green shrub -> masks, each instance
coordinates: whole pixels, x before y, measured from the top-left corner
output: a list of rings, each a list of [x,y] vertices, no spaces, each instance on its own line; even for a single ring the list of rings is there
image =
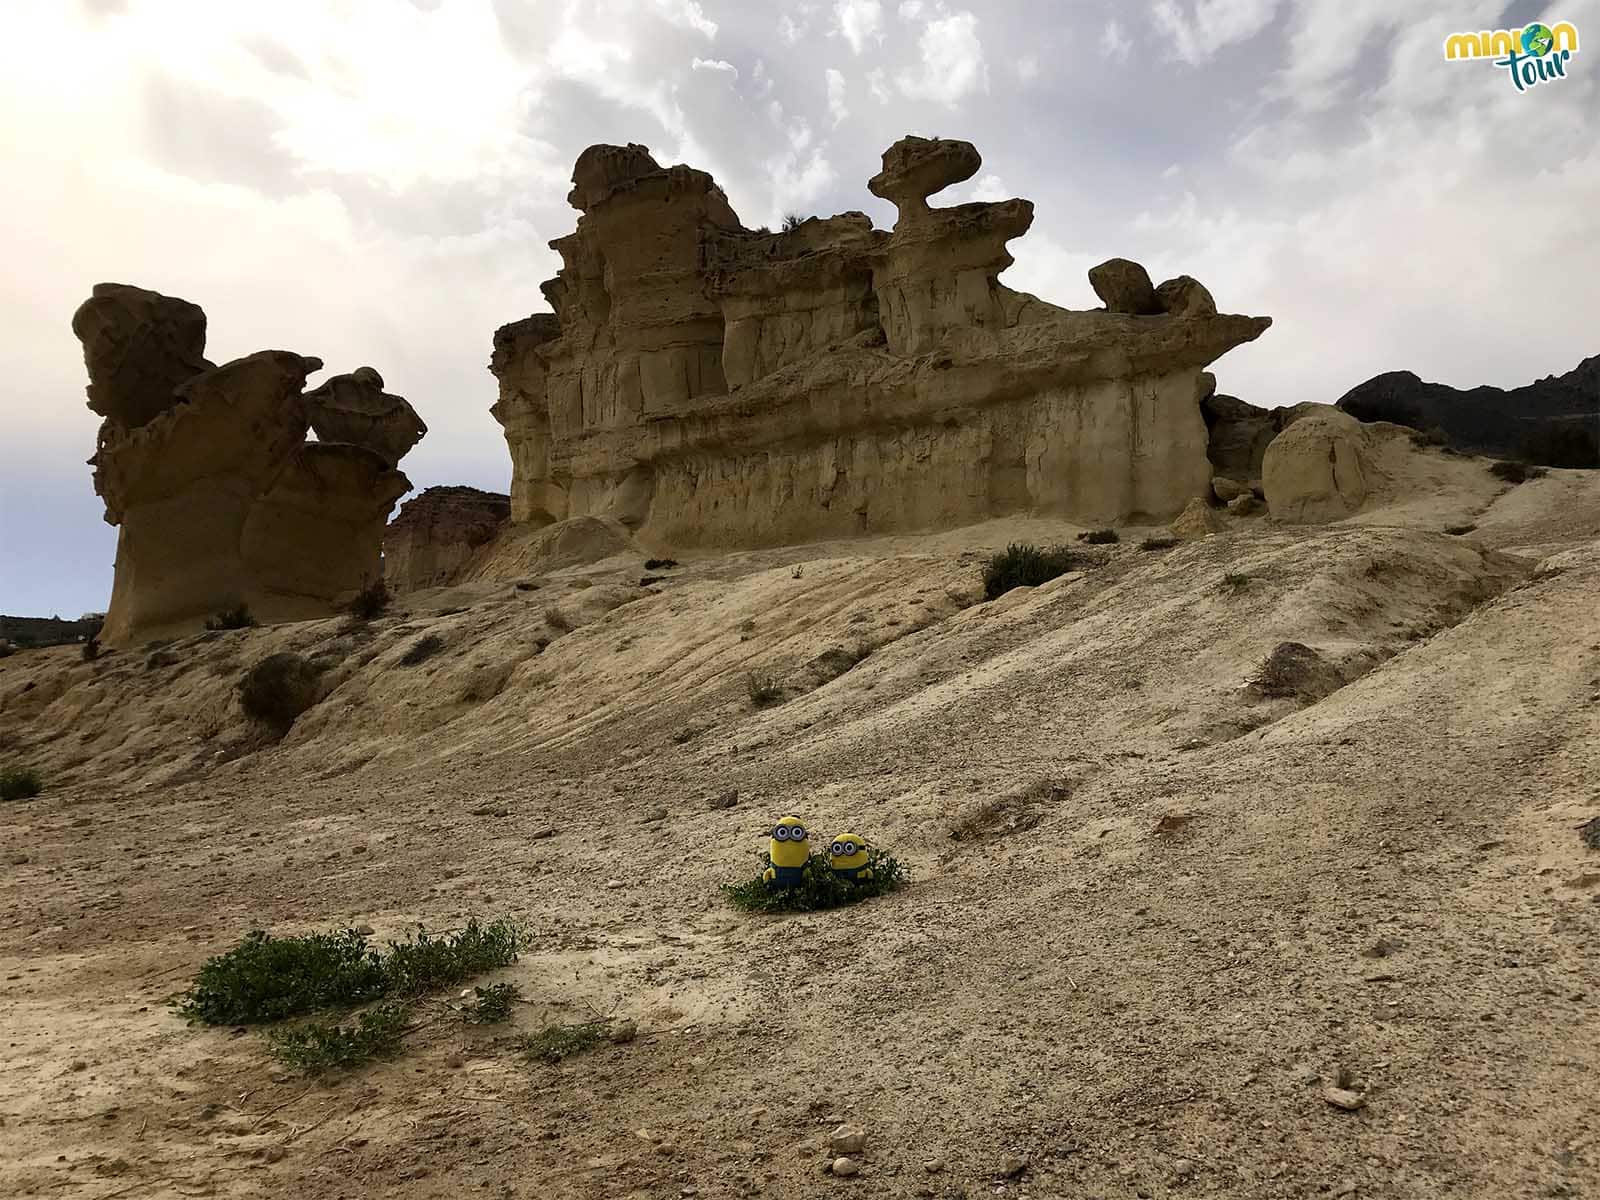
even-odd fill
[[[353,930],[285,937],[252,930],[235,948],[205,961],[192,987],[176,1001],[177,1011],[190,1020],[212,1025],[265,1023],[326,1009],[355,1007],[391,994],[410,996],[460,982],[473,975],[512,964],[527,941],[520,928],[502,919],[482,926],[473,918],[462,930],[445,937],[432,937],[422,931],[404,941],[391,943],[387,954],[372,948],[364,937]]]
[[[791,889],[769,889],[761,874],[772,864],[766,852],[760,854],[760,869],[753,878],[742,883],[721,885],[720,890],[736,908],[753,912],[805,912],[837,908],[894,891],[909,881],[909,870],[891,855],[875,847],[867,851],[873,878],[863,883],[851,883],[833,874],[827,853],[813,852],[802,870],[801,882]]]
[[[391,987],[381,954],[369,946],[365,938],[352,930],[277,938],[260,930],[251,932],[235,948],[206,960],[191,988],[178,1000],[177,1011],[189,1020],[212,1025],[232,1025],[271,1022],[327,1008],[352,1007],[380,998]]]
[[[521,1044],[524,1054],[531,1059],[551,1064],[592,1050],[610,1037],[610,1018],[598,1018],[590,1021],[573,1024],[548,1026],[537,1034],[523,1038]]]
[[[8,766],[0,769],[0,801],[10,801],[35,797],[43,790],[43,779],[35,768],[18,766]]]
[[[474,1003],[463,1012],[463,1019],[469,1024],[498,1024],[510,1019],[512,1005],[520,996],[520,989],[514,983],[498,983],[483,987],[474,987]]]
[[[1251,576],[1244,573],[1228,573],[1223,576],[1222,587],[1235,592],[1243,590],[1251,583]]]
[[[1004,552],[991,556],[985,565],[983,579],[986,599],[992,600],[1012,589],[1021,586],[1037,586],[1074,569],[1080,560],[1071,549],[1063,546],[1042,550],[1033,545],[1012,543]]]
[[[247,605],[241,604],[235,608],[221,611],[206,620],[205,626],[208,631],[235,630],[256,627],[258,623],[251,613]]]
[[[436,635],[428,634],[412,644],[399,660],[400,666],[409,667],[419,665],[438,653],[445,645],[443,639]]]
[[[292,1028],[273,1030],[267,1034],[269,1049],[273,1056],[286,1065],[313,1074],[336,1068],[350,1069],[376,1059],[391,1058],[398,1052],[406,1032],[409,1013],[404,1004],[389,1002],[376,1005],[358,1016],[353,1026],[345,1026],[329,1020],[312,1021]]]
[[[391,988],[403,994],[418,994],[459,983],[472,976],[510,965],[516,961],[518,951],[526,945],[526,937],[518,927],[503,919],[482,926],[473,918],[459,932],[437,939],[421,931],[404,942],[392,942],[383,963]]]
[[[1091,545],[1111,544],[1120,543],[1120,537],[1114,529],[1106,528],[1084,532],[1078,535],[1079,540]]]
[[[1143,540],[1140,545],[1140,549],[1147,552],[1168,549],[1179,544],[1180,539],[1172,536],[1153,536]]]

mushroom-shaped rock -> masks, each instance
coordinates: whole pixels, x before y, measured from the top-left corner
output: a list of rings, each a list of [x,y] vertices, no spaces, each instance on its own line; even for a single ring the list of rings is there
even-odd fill
[[[599,144],[591,146],[581,153],[575,164],[572,179],[574,186],[568,197],[568,204],[585,213],[618,190],[645,176],[660,172],[661,168],[645,146],[631,143],[626,146]]]
[[[90,409],[125,429],[141,426],[177,403],[174,392],[179,385],[214,366],[205,359],[206,318],[202,309],[191,302],[134,286],[101,282],[73,316],[71,328],[82,344],[89,381],[87,392]]]
[[[375,451],[392,467],[426,434],[428,428],[409,403],[401,397],[384,392],[382,376],[372,367],[362,367],[351,373],[334,376],[306,395],[310,423],[320,441],[357,445]]]
[[[1090,284],[1109,312],[1136,315],[1156,315],[1163,310],[1146,269],[1138,263],[1122,258],[1113,258],[1089,269],[1088,276]]]
[[[895,204],[902,222],[928,212],[927,198],[947,187],[972,177],[982,164],[981,156],[971,142],[906,136],[889,147],[882,156],[882,170],[867,183],[870,193]]]
[[[1212,316],[1217,314],[1216,304],[1208,290],[1193,277],[1182,275],[1163,282],[1155,288],[1156,299],[1162,311],[1172,316],[1183,317]]]

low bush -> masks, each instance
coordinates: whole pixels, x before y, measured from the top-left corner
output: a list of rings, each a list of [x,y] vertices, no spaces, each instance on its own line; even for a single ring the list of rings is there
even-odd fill
[[[380,578],[361,589],[346,607],[346,613],[362,621],[371,621],[382,615],[387,610],[392,598],[384,580]]]
[[[281,652],[264,658],[244,673],[237,686],[241,708],[250,718],[285,731],[304,712],[317,702],[320,694],[320,671],[309,659],[291,652]]]
[[[1497,478],[1513,484],[1520,484],[1529,480],[1543,477],[1548,473],[1545,468],[1514,460],[1504,460],[1492,463],[1488,469],[1491,474]]]
[[[680,565],[676,560],[669,558],[653,558],[645,560],[644,567],[647,571],[654,570],[663,570],[676,568]]]
[[[747,674],[746,681],[747,691],[753,705],[758,708],[770,707],[782,702],[784,698],[784,689],[777,673],[766,671],[753,671]]]
[[[101,649],[98,636],[91,636],[82,643],[80,654],[83,661],[90,662],[98,659]]]
[[[352,930],[282,937],[252,930],[235,948],[206,960],[192,986],[173,1003],[181,1016],[206,1025],[267,1023],[326,1009],[355,1007],[397,993],[405,997],[457,983],[473,975],[512,964],[527,941],[520,929],[504,919],[482,926],[474,918],[460,931],[439,939],[421,932],[402,942],[391,942],[387,955],[370,946],[365,937]]]
[[[191,1021],[213,1025],[233,1025],[271,1022],[328,1008],[353,1007],[382,997],[390,988],[382,956],[352,929],[338,932],[282,937],[252,930],[235,948],[206,960],[190,989],[177,1001],[177,1012]]]
[[[346,1026],[327,1020],[312,1021],[295,1027],[271,1031],[267,1034],[269,1050],[281,1063],[312,1075],[331,1069],[349,1069],[375,1060],[393,1057],[400,1050],[410,1015],[404,1004],[390,1002],[376,1005],[358,1016],[354,1025]]]
[[[499,983],[483,987],[474,987],[474,1002],[463,1011],[463,1018],[467,1023],[483,1025],[502,1023],[510,1019],[512,1004],[520,998],[520,989],[514,983]]]
[[[868,864],[872,870],[872,879],[857,883],[849,882],[832,872],[827,853],[813,852],[802,870],[801,883],[787,890],[770,888],[761,876],[771,863],[767,852],[760,853],[760,868],[754,877],[741,883],[721,885],[720,890],[734,907],[751,912],[810,912],[842,907],[894,891],[909,881],[909,870],[888,852],[872,847],[868,852]]]
[[[445,645],[444,639],[436,635],[430,634],[419,639],[408,648],[398,661],[400,666],[409,667],[419,665],[437,654]]]
[[[1466,523],[1446,526],[1444,531],[1447,535],[1456,536],[1460,536],[1474,532],[1477,527],[1474,523]]]
[[[1148,552],[1169,549],[1179,544],[1180,539],[1172,536],[1153,536],[1143,540],[1140,544],[1140,550]]]
[[[10,801],[33,798],[43,790],[43,780],[39,771],[31,767],[11,765],[0,769],[0,801]]]
[[[1072,570],[1079,566],[1079,558],[1070,548],[1062,546],[1044,550],[1032,545],[1013,543],[1004,551],[989,558],[984,568],[983,579],[986,599],[992,600],[1018,586],[1037,586]]]
[[[1246,589],[1251,581],[1251,576],[1244,573],[1228,573],[1223,576],[1221,585],[1224,589],[1236,592]]]
[[[259,624],[251,613],[247,605],[242,604],[235,608],[221,611],[206,620],[205,628],[209,631],[236,630],[255,627]]]
[[[559,632],[566,632],[574,628],[570,619],[557,605],[549,605],[544,609],[543,616],[546,623],[549,627]]]
[[[590,1051],[609,1039],[611,1022],[607,1017],[579,1023],[549,1026],[537,1033],[523,1038],[521,1044],[524,1054],[532,1060],[552,1064]]]
[[[1120,537],[1114,529],[1107,528],[1084,532],[1077,535],[1079,540],[1091,545],[1111,544],[1120,543]]]

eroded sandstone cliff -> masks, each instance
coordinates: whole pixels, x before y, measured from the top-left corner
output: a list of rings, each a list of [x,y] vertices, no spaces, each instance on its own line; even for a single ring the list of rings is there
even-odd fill
[[[680,545],[761,545],[856,533],[941,527],[1029,509],[1099,521],[1169,517],[1208,488],[1207,435],[1199,407],[1204,366],[1269,327],[1269,318],[1219,315],[1205,287],[1185,275],[1155,286],[1139,264],[1113,259],[1090,274],[1106,308],[1072,312],[1008,288],[997,278],[1013,261],[1005,247],[1033,221],[1028,200],[932,207],[928,197],[975,174],[982,160],[970,143],[907,137],[889,149],[868,188],[899,210],[893,231],[877,230],[861,212],[807,220],[778,233],[745,229],[710,175],[685,166],[660,167],[643,146],[595,146],[578,158],[569,200],[581,214],[575,232],[552,242],[564,267],[543,289],[552,309],[498,331],[491,366],[501,389],[494,410],[512,451],[512,520],[540,524],[589,514],[617,520],[649,541]]]
[[[73,330],[84,346],[90,408],[104,417],[91,465],[107,522],[120,527],[113,592],[101,638],[111,645],[194,631],[211,615],[244,607],[262,621],[326,615],[379,575],[382,531],[392,505],[411,486],[395,464],[427,429],[407,402],[382,392],[382,379],[370,368],[334,378],[312,393],[304,392],[307,375],[322,368],[321,360],[282,350],[261,351],[216,367],[204,358],[206,315],[193,303],[127,285],[99,284],[73,317]],[[307,428],[315,428],[320,441],[306,442]]]

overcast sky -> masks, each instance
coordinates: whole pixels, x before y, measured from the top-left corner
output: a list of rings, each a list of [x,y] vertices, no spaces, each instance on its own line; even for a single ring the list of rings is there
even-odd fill
[[[417,487],[460,482],[505,491],[510,462],[489,411],[495,384],[485,368],[496,326],[545,307],[537,287],[559,262],[545,243],[570,231],[576,216],[564,203],[573,159],[592,142],[644,142],[662,163],[686,162],[714,173],[747,226],[776,225],[784,215],[864,210],[886,226],[894,213],[864,190],[884,148],[905,133],[971,139],[985,158],[979,175],[941,200],[1031,198],[1038,214],[1005,281],[1070,307],[1094,307],[1085,268],[1114,254],[1142,260],[1156,279],[1187,272],[1207,283],[1223,310],[1274,316],[1274,328],[1216,365],[1223,389],[1262,406],[1332,400],[1375,372],[1403,368],[1455,385],[1526,383],[1600,351],[1600,0],[1559,4],[1358,0],[437,0],[7,0],[0,12],[0,258],[0,612],[70,616],[106,605],[115,543],[85,466],[98,420],[84,407],[82,357],[68,320],[97,280],[133,283],[201,303],[209,317],[209,357],[219,362],[268,347],[317,355],[335,372],[370,363],[423,414],[431,433],[402,465]],[[1518,94],[1503,69],[1442,59],[1445,34],[1535,21],[1571,20],[1584,40],[1565,78]]]

